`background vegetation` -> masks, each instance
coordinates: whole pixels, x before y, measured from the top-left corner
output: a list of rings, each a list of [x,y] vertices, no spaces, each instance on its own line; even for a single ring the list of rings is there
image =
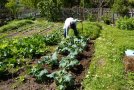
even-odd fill
[[[124,15],[128,12],[129,8],[130,8],[134,7],[134,3],[133,0],[16,0],[18,1],[14,0],[1,0],[0,6],[3,7],[7,8],[13,16],[12,18],[17,18],[18,14],[18,12],[20,12],[23,8],[28,9],[28,8],[35,11],[38,10],[42,13],[40,14],[45,17],[49,20],[53,21],[57,21],[58,19],[61,15],[61,9],[64,8],[69,7],[78,6],[86,8],[99,8],[99,12],[100,16],[102,13],[102,9],[105,8],[110,8],[114,13],[118,13],[122,16],[126,16]]]

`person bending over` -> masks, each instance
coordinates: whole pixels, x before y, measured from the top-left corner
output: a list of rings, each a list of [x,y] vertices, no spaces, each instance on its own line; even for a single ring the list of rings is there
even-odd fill
[[[74,30],[75,37],[76,36],[78,36],[78,31],[76,27],[76,22],[81,22],[81,20],[75,19],[71,17],[70,17],[66,19],[64,25],[63,30],[64,28],[64,35],[65,39],[68,35],[68,33],[70,28]]]

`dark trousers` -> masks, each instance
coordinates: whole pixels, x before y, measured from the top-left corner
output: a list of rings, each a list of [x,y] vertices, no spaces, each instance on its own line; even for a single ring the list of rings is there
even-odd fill
[[[78,31],[76,27],[76,24],[74,23],[70,25],[71,29],[75,30],[74,31],[75,36],[78,36]],[[68,31],[69,27],[66,31],[66,29],[64,29],[64,38],[65,36],[65,39],[68,34]],[[65,34],[67,33],[67,35]]]

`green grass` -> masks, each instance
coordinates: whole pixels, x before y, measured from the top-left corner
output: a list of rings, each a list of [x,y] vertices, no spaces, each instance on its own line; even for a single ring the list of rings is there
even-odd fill
[[[16,29],[23,26],[27,24],[30,24],[34,22],[31,20],[15,20],[8,23],[8,24],[1,27],[0,28],[0,32],[6,32],[7,31]]]
[[[95,51],[94,56],[91,62],[88,73],[83,83],[85,88],[85,90],[129,90],[134,89],[134,74],[132,73],[128,73],[128,75],[125,74],[123,62],[124,51],[128,49],[133,49],[134,51],[134,31],[132,31],[120,30],[114,27],[108,26],[102,24],[104,30],[101,31],[101,35],[100,36],[95,42]]]

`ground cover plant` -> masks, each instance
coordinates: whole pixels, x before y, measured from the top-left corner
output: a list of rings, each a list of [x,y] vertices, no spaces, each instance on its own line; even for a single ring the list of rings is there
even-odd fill
[[[134,80],[133,82],[134,77],[132,73],[132,72],[125,73],[125,67],[124,69],[123,59],[125,50],[130,49],[134,50],[134,45],[133,41],[134,39],[134,35],[133,31],[120,30],[120,29],[113,27],[105,25],[102,25],[104,29],[104,31],[103,29],[100,36],[95,42],[95,50],[94,57],[91,64],[89,68],[90,68],[86,77],[84,81],[85,90],[96,90],[100,89],[105,90],[110,89],[117,90],[121,89],[122,90],[129,90],[134,89]]]

